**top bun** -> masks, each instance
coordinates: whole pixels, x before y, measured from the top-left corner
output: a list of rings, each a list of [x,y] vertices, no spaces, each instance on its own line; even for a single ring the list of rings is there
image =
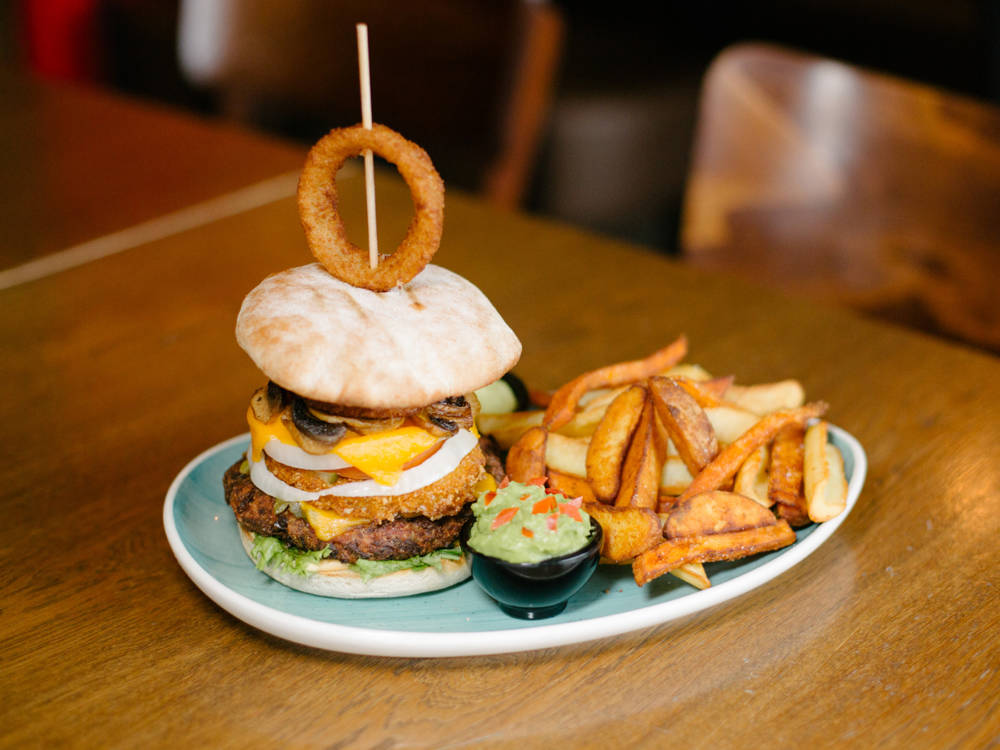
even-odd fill
[[[332,276],[318,262],[270,275],[246,296],[237,319],[236,336],[240,345],[266,376],[277,384],[303,397],[330,403],[371,409],[422,407],[450,396],[465,394],[497,380],[517,363],[522,349],[518,339],[482,292],[467,280],[439,266],[429,265],[407,284],[382,293],[348,285]]]

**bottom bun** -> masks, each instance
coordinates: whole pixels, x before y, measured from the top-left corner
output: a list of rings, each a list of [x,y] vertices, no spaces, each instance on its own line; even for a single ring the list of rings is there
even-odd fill
[[[365,581],[361,576],[344,563],[333,560],[322,560],[314,571],[306,575],[291,573],[273,565],[260,569],[267,575],[290,588],[316,595],[338,598],[382,598],[408,596],[443,589],[467,579],[471,572],[468,557],[464,555],[458,560],[443,560],[440,569],[432,566],[424,568],[402,570]],[[253,561],[250,551],[253,545],[253,536],[240,526],[241,541],[244,549]]]

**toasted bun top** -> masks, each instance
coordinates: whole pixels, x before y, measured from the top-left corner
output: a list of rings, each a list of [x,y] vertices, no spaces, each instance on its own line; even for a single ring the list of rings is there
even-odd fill
[[[517,363],[521,352],[520,342],[482,292],[467,280],[443,268],[430,264],[408,283],[383,294],[348,285],[329,274],[321,265],[315,263],[270,275],[246,296],[237,319],[236,339],[261,370],[274,382],[304,397],[342,405],[372,408],[422,407],[446,397],[467,393],[497,380]]]

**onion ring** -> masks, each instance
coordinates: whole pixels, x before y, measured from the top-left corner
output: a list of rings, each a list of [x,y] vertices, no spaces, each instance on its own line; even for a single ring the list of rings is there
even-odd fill
[[[443,230],[444,210],[444,184],[425,151],[396,132],[377,123],[369,130],[360,125],[333,130],[317,142],[310,151],[298,183],[297,199],[299,215],[311,253],[332,275],[348,284],[378,292],[384,292],[409,281],[425,267],[438,248]],[[410,189],[415,215],[402,242],[392,255],[381,255],[376,269],[370,268],[367,253],[348,240],[338,206],[336,175],[346,159],[360,155],[368,149],[395,165]]]

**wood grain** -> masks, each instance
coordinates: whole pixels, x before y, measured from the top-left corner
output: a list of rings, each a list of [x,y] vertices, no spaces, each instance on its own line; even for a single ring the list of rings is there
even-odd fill
[[[243,625],[200,594],[172,558],[161,525],[162,503],[169,481],[192,456],[241,430],[248,396],[263,380],[232,337],[242,296],[267,273],[309,261],[292,200],[284,200],[0,293],[0,377],[9,388],[0,405],[5,460],[0,465],[0,495],[8,527],[0,545],[1,745],[103,747],[442,747],[457,748],[853,745],[947,747],[989,745],[1000,734],[1000,619],[996,541],[1000,528],[1000,364],[992,357],[669,261],[644,250],[537,219],[499,212],[453,191],[448,194],[445,240],[436,261],[479,283],[519,334],[526,350],[517,372],[537,387],[555,387],[586,368],[644,355],[685,331],[691,342],[689,360],[747,383],[798,377],[812,397],[830,402],[829,420],[856,434],[869,453],[869,478],[856,510],[831,539],[805,562],[749,595],[674,623],[592,643],[502,656],[435,660],[375,658],[324,652],[287,643]],[[395,175],[379,174],[378,196],[385,241],[409,222],[409,195]],[[348,227],[364,233],[362,180],[343,194]]]
[[[686,258],[702,267],[733,272],[798,294],[846,304],[882,318],[962,340],[1000,353],[1000,304],[995,293],[1000,238],[1000,109],[918,84],[865,71],[838,62],[765,45],[745,44],[724,51],[706,74],[683,220],[682,245]]]

